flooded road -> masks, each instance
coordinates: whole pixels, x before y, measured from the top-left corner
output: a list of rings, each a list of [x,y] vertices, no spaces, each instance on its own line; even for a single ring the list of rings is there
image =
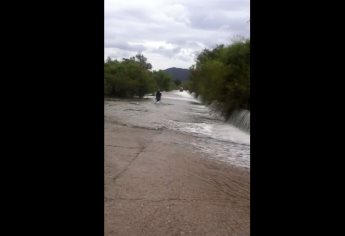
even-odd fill
[[[166,129],[185,134],[193,137],[191,142],[183,145],[190,145],[202,152],[206,153],[210,157],[229,164],[241,167],[249,168],[250,164],[250,134],[243,131],[229,124],[224,122],[223,118],[212,113],[209,108],[203,105],[196,99],[186,91],[173,91],[171,92],[162,92],[162,98],[160,103],[156,104],[153,96],[149,96],[142,100],[109,100],[105,101],[105,120],[130,127],[138,127],[156,130]]]

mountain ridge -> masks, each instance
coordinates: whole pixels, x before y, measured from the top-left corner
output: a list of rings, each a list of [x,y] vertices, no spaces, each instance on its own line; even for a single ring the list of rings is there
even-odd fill
[[[175,67],[171,67],[164,70],[161,71],[163,71],[171,76],[173,80],[177,80],[184,81],[189,80],[190,72],[190,70],[188,69],[179,68]]]

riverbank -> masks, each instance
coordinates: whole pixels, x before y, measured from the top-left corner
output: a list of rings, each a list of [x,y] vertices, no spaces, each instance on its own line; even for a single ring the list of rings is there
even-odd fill
[[[224,164],[207,158],[206,154],[201,153],[189,144],[195,137],[170,130],[162,129],[157,130],[131,127],[105,121],[105,235],[222,235],[249,235],[249,223],[250,204],[249,181],[250,173],[248,168],[242,168]]]

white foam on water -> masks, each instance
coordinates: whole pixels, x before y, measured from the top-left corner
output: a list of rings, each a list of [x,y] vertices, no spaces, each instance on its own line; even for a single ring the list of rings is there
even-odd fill
[[[149,99],[137,102],[123,101],[107,101],[105,104],[105,117],[116,122],[133,126],[154,129],[164,128],[180,132],[194,136],[194,141],[187,145],[192,145],[209,156],[218,160],[226,162],[230,164],[249,168],[250,162],[250,134],[239,129],[219,118],[213,116],[209,108],[203,105],[199,104],[199,101],[186,91],[162,92],[162,101],[158,104],[154,104],[154,96],[147,96]]]

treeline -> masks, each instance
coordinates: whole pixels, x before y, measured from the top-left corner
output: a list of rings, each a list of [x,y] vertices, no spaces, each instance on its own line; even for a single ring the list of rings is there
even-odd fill
[[[247,40],[238,41],[228,46],[220,45],[211,50],[205,48],[198,56],[195,64],[190,68],[191,72],[190,80],[188,85],[188,89],[196,94],[196,96],[200,96],[203,102],[214,107],[221,112],[226,119],[228,119],[234,110],[245,109],[250,110],[250,39]]]
[[[142,54],[137,54],[136,56],[128,59],[125,58],[120,61],[108,58],[104,64],[104,93],[106,97],[132,98],[137,97],[141,98],[145,95],[154,93],[155,90],[169,91],[175,88],[175,85],[170,76],[162,71],[151,71],[152,66]]]
[[[174,80],[175,86],[175,88],[178,89],[182,87],[184,90],[189,90],[189,86],[190,82],[188,80],[184,81],[179,80],[181,79],[176,79]]]

